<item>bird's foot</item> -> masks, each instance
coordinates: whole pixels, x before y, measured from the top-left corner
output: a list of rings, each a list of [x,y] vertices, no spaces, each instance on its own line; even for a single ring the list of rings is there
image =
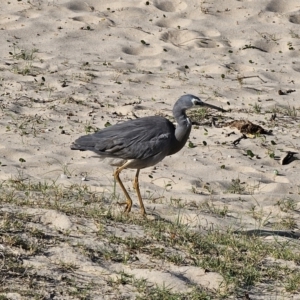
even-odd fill
[[[133,202],[130,201],[126,202],[117,202],[118,205],[121,206],[125,205],[124,213],[129,213],[131,211],[132,203]]]
[[[141,213],[142,217],[147,218],[147,214],[145,210],[146,209],[141,209]]]
[[[121,206],[125,206],[125,211],[126,211],[128,207],[128,203],[126,202],[117,202],[117,205]]]

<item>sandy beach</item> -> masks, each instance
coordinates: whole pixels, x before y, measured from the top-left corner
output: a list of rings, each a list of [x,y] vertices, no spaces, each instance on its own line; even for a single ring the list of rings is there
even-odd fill
[[[299,213],[300,209],[299,151],[300,141],[300,6],[299,0],[125,1],[106,1],[22,0],[1,2],[0,29],[1,38],[0,157],[1,196],[0,201],[0,295],[5,299],[300,299]],[[69,146],[78,137],[127,120],[158,114],[173,121],[172,110],[175,101],[183,94],[194,94],[206,102],[224,108],[225,113],[202,109],[187,112],[194,124],[188,143],[180,152],[166,158],[154,167],[141,170],[140,187],[148,217],[142,220],[132,181],[136,170],[122,171],[122,179],[134,201],[132,211],[127,217],[116,203],[125,197],[112,178],[114,168],[91,152],[72,151]],[[206,253],[220,261],[227,256],[221,251],[241,253],[242,257],[258,252],[239,247],[240,243],[247,243],[252,240],[270,248],[250,257],[261,277],[242,276],[237,270],[247,268],[243,261],[229,277],[225,270],[207,262]],[[236,232],[239,237],[238,242],[223,244],[223,236],[230,240]],[[187,231],[199,239],[199,248],[185,235]],[[215,237],[208,240],[219,250],[203,248],[211,233]],[[256,124],[260,129],[249,130],[239,124]],[[275,275],[261,271],[270,268]]]

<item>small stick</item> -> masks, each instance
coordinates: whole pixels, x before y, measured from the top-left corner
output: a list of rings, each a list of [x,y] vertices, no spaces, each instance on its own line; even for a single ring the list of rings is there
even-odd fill
[[[235,132],[233,131],[231,132],[226,134],[225,136],[228,137],[233,134],[235,134]]]
[[[243,76],[239,77],[236,79],[231,79],[234,80],[241,80],[249,78],[253,78],[257,77],[258,78],[264,83],[268,82],[264,80],[259,76],[257,75],[252,75],[250,76]]]
[[[240,143],[241,140],[243,139],[247,139],[247,137],[244,133],[241,137],[232,142],[233,145],[235,146]]]

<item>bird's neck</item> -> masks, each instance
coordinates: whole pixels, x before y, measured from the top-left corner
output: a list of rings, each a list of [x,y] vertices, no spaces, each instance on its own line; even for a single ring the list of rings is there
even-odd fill
[[[181,111],[180,113],[176,114],[174,114],[175,119],[178,125],[183,126],[187,126],[191,124],[191,123],[185,112],[186,111]]]
[[[176,120],[177,124],[175,131],[175,136],[177,141],[184,145],[188,138],[191,131],[192,124],[190,120],[187,116],[185,112],[180,112],[180,114],[174,116]]]

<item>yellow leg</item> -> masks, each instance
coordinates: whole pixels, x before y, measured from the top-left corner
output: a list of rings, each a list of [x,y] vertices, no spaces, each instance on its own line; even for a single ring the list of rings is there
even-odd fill
[[[132,200],[129,195],[122,182],[119,176],[122,170],[127,167],[127,165],[131,162],[129,161],[119,168],[118,167],[114,173],[114,177],[119,184],[122,189],[124,193],[126,198],[126,202],[124,203],[119,203],[122,205],[126,205],[125,208],[124,212],[129,213],[131,210],[132,204]]]
[[[144,217],[146,214],[146,213],[143,202],[140,191],[139,186],[138,176],[139,176],[140,169],[137,169],[137,170],[133,184],[133,186],[136,191],[140,205],[141,212]]]

